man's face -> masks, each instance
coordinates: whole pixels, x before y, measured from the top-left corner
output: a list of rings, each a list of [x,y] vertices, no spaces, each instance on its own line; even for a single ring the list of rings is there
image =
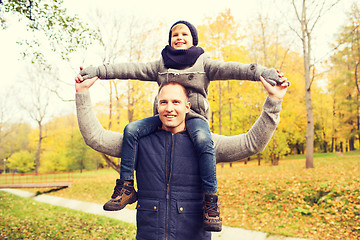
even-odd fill
[[[193,38],[191,34],[190,29],[184,24],[177,24],[172,28],[171,41],[171,47],[178,50],[179,49],[187,49],[193,46]]]
[[[185,130],[185,119],[186,113],[190,112],[190,102],[188,102],[183,88],[182,86],[175,84],[177,85],[167,85],[162,88],[159,93],[158,98],[157,107],[160,119],[162,123],[162,129],[170,132],[174,134]]]

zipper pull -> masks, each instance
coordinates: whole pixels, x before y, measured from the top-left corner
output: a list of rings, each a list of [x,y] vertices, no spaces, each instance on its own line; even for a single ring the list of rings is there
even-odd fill
[[[169,188],[169,184],[167,184],[166,198],[167,200],[170,199]]]

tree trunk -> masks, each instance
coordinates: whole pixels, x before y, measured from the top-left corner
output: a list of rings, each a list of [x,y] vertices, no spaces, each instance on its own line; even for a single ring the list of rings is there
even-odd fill
[[[306,140],[306,168],[313,168],[313,161],[314,139],[314,128],[313,109],[311,95],[311,88],[310,67],[311,53],[310,55],[311,47],[311,38],[309,30],[307,28],[307,23],[306,10],[305,1],[303,1],[303,5],[301,22],[302,30],[302,39],[304,59],[304,63],[305,91],[305,100],[307,116]]]
[[[102,156],[105,160],[108,165],[109,166],[115,170],[120,174],[120,165],[114,163],[111,158],[110,158],[106,155],[102,153],[101,154]]]
[[[113,100],[112,85],[112,80],[110,80],[109,83],[109,119],[108,130],[111,130],[112,124],[112,118]]]
[[[305,79],[306,85],[305,83],[306,88],[305,93],[305,100],[307,115],[307,119],[306,138],[306,168],[313,168],[313,162],[314,140],[314,128],[313,109],[311,95],[310,70],[309,64],[310,58],[307,52],[305,56],[304,54],[305,66]]]
[[[218,110],[219,117],[218,115],[219,123],[219,133],[221,136],[222,132],[222,103],[223,105],[221,97],[222,96],[221,81],[218,81],[219,97],[219,112]]]
[[[40,165],[41,152],[42,138],[42,124],[39,120],[38,124],[39,128],[38,142],[38,146],[37,149],[36,158],[35,173],[38,174]]]
[[[133,87],[130,81],[128,79],[128,119],[129,123],[132,122],[133,122],[134,108],[133,93],[132,95],[133,89],[132,89]]]
[[[231,88],[230,81],[227,81],[228,85],[228,90],[229,100],[228,98],[229,104],[229,121],[230,123],[229,126],[230,124],[229,129],[229,134],[231,137],[232,133],[232,100],[230,96],[231,96]]]

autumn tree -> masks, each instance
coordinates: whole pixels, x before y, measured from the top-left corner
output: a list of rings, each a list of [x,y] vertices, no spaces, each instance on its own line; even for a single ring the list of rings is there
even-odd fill
[[[119,15],[115,13],[102,12],[98,10],[96,12],[97,19],[94,24],[99,36],[99,45],[101,60],[100,64],[107,63],[111,64],[125,62],[145,62],[160,57],[160,47],[158,39],[161,23],[155,27],[153,22],[149,22],[134,16],[127,17],[124,15]],[[122,132],[127,123],[152,115],[153,97],[155,96],[157,87],[156,83],[140,82],[141,81],[122,79],[111,79],[101,82],[109,87],[107,87],[109,95],[107,121],[101,110],[99,118],[102,123],[103,122],[107,129]],[[108,165],[119,172],[120,170],[119,160],[103,155]],[[129,20],[128,24],[124,25],[123,17]],[[98,107],[104,106],[104,103],[99,103]],[[143,41],[146,37],[147,41]]]
[[[50,101],[50,92],[48,87],[49,85],[47,80],[50,79],[51,74],[42,69],[40,65],[36,64],[32,64],[32,67],[28,69],[27,77],[20,81],[22,87],[19,87],[19,91],[18,95],[19,103],[22,109],[26,111],[31,120],[35,122],[38,128],[37,145],[36,149],[35,166],[35,173],[39,172],[40,163],[41,159],[42,143],[44,137],[43,128],[44,123],[50,115],[49,107]],[[28,98],[23,96],[30,96]]]
[[[210,54],[212,58],[222,61],[233,61],[246,63],[248,60],[246,51],[241,41],[243,37],[240,33],[240,29],[239,25],[235,20],[229,8],[215,17],[211,17],[205,18],[203,25],[198,26],[200,45],[204,50]],[[239,89],[244,90],[242,86],[247,84],[240,81],[217,81],[211,83],[209,89],[209,100],[211,108],[211,131],[217,133],[226,135],[235,134],[240,130],[239,128],[235,129],[234,124],[237,118],[236,113],[240,112],[237,107],[241,107],[241,104],[237,104],[241,99],[245,98],[245,92],[239,91]]]
[[[336,117],[341,128],[335,133],[333,138],[340,138],[339,133],[343,136],[340,142],[340,150],[355,150],[355,143],[357,137],[358,141],[358,146],[360,146],[360,78],[359,80],[360,70],[360,13],[359,6],[354,3],[351,10],[348,15],[348,23],[342,27],[342,31],[337,36],[337,40],[334,46],[337,49],[331,58],[331,70],[329,74],[331,94],[334,100],[334,111],[333,113]],[[342,144],[346,142],[346,147]]]
[[[339,2],[339,0],[333,1],[326,1],[292,0],[291,4],[299,26],[289,26],[294,31],[301,41],[302,45],[304,70],[305,90],[305,100],[307,120],[306,137],[306,168],[313,168],[314,138],[314,124],[313,107],[311,94],[312,84],[315,78],[314,71],[314,65],[312,55],[312,40],[315,29],[316,26],[323,15]]]

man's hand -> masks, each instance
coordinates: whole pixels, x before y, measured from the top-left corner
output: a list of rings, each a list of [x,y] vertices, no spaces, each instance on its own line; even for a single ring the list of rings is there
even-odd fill
[[[281,78],[279,80],[279,84],[273,86],[269,83],[262,77],[260,77],[260,80],[268,93],[269,97],[280,100],[285,96],[287,89],[290,85],[290,82],[288,82],[286,76],[285,78],[283,73],[279,73],[279,75]]]
[[[96,76],[92,78],[88,79],[85,82],[82,78],[80,74],[78,74],[75,78],[75,88],[77,93],[83,92],[88,90],[98,79],[98,77]],[[80,67],[80,70],[83,70],[83,67]]]

